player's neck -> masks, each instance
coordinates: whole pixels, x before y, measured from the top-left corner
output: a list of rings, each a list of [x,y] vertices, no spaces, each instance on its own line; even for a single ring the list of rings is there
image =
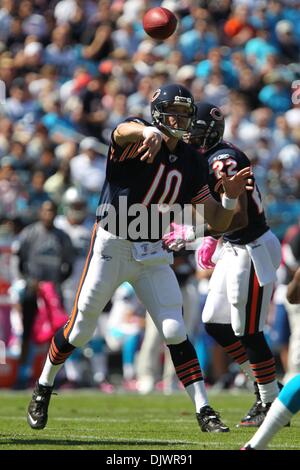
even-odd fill
[[[167,146],[170,151],[173,151],[177,145],[179,139],[176,138],[172,136],[164,136],[164,139]]]

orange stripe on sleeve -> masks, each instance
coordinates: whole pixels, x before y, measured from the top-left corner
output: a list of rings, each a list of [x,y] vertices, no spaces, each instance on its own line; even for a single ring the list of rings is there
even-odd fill
[[[136,156],[139,145],[140,147],[141,141],[137,141],[136,143],[130,152],[127,156],[126,158],[128,159],[132,159]]]
[[[132,146],[135,144],[131,143],[127,145],[124,150],[119,159],[119,161],[122,161],[126,159],[124,158],[127,158],[128,153],[129,153],[131,149],[132,151]]]

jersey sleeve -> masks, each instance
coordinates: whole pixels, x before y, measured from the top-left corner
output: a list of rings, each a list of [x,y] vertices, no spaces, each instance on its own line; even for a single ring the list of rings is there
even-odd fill
[[[119,146],[116,142],[114,138],[114,132],[116,128],[112,131],[111,138],[111,143],[109,149],[109,159],[114,162],[118,162],[120,163],[126,161],[133,160],[138,154],[138,150],[141,143],[140,139],[133,143],[129,143],[124,147]],[[128,118],[121,123],[137,122],[136,123],[143,124],[148,127],[150,124],[142,119],[135,117],[131,117],[133,118]]]
[[[208,173],[207,162],[203,159],[201,161],[198,155],[199,160],[198,163],[198,167],[195,172],[194,177],[192,192],[191,203],[194,204],[200,204],[211,197],[212,197],[209,186],[208,177]]]
[[[212,197],[208,184],[206,184],[200,189],[196,192],[194,196],[191,200],[192,204],[200,204],[211,197]]]

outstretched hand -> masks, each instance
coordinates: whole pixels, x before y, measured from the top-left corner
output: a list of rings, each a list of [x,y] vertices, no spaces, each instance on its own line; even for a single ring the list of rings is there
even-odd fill
[[[234,199],[238,198],[240,194],[246,190],[254,190],[253,179],[252,180],[253,173],[251,167],[246,167],[241,170],[234,175],[230,177],[225,174],[227,173],[221,173],[222,184],[226,195],[229,199]]]
[[[147,163],[151,163],[153,162],[155,157],[159,151],[161,147],[162,140],[162,136],[159,132],[155,132],[151,127],[146,127],[146,133],[144,130],[144,139],[142,143],[142,145],[138,150],[139,154],[140,154],[146,150],[146,152],[142,155],[141,160],[142,161],[147,161]]]

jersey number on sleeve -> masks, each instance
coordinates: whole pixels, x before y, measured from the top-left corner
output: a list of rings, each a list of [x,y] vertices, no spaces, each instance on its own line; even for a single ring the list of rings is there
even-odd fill
[[[218,160],[213,163],[212,168],[214,170],[215,176],[217,180],[221,179],[221,172],[225,172],[226,173],[228,177],[234,176],[236,174],[237,170],[236,169],[237,163],[234,159],[229,158],[225,160]]]

